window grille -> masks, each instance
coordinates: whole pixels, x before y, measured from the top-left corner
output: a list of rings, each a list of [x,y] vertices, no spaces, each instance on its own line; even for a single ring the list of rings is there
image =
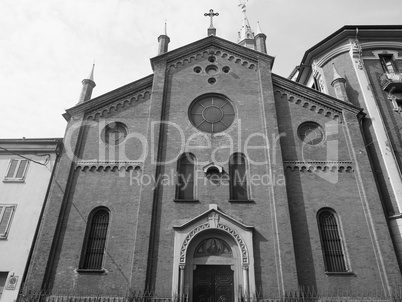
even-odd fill
[[[247,188],[246,169],[246,163],[243,155],[239,154],[236,154],[231,157],[229,164],[230,182],[230,200],[248,200]]]
[[[178,164],[178,181],[176,193],[176,198],[184,200],[194,200],[194,165],[195,157],[190,154],[185,154],[180,157]]]
[[[8,170],[5,177],[5,181],[9,180],[16,181],[23,181],[25,177],[26,172],[28,165],[28,160],[22,159],[11,159]]]
[[[326,271],[329,272],[346,272],[347,270],[345,260],[345,256],[343,250],[343,245],[341,237],[339,231],[336,215],[335,213],[329,210],[322,210],[318,215],[318,221],[323,253]]]
[[[86,246],[85,248],[84,259],[81,269],[91,269],[98,270],[102,269],[102,263],[104,254],[107,235],[108,226],[109,222],[109,214],[108,209],[102,208],[93,212],[92,216],[88,223],[89,223],[87,230]]]

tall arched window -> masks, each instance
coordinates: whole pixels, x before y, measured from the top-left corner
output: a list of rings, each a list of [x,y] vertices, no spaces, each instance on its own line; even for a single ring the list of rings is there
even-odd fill
[[[244,155],[237,153],[232,155],[229,161],[230,185],[230,200],[248,200],[247,185],[246,161],[245,160]]]
[[[340,230],[336,214],[333,210],[329,209],[322,209],[317,216],[320,235],[326,272],[346,272],[347,268],[346,261],[343,248],[343,244],[340,233]]]
[[[181,200],[194,200],[194,168],[195,156],[189,153],[185,153],[178,159],[178,166],[177,170],[178,176],[178,180],[176,190],[176,199]]]
[[[89,216],[82,255],[80,269],[86,269],[101,270],[105,249],[108,228],[109,222],[109,211],[106,207],[101,207],[92,211],[92,212]]]

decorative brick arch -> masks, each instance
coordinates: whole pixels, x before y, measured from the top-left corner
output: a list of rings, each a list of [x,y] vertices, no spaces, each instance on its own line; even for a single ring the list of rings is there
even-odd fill
[[[239,234],[234,230],[228,226],[222,224],[216,223],[216,227],[212,226],[210,222],[208,222],[198,226],[191,230],[184,240],[180,250],[180,264],[182,265],[186,264],[186,255],[188,247],[192,239],[199,233],[209,229],[219,229],[227,233],[236,241],[241,252],[242,258],[242,264],[249,264],[249,255],[246,244]]]

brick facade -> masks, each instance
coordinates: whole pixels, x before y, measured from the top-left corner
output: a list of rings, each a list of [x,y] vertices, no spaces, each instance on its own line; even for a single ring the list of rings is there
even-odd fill
[[[154,74],[67,110],[69,124],[64,142],[65,148],[52,187],[26,283],[33,288],[48,287],[55,291],[72,292],[77,294],[124,295],[129,288],[136,290],[150,289],[167,298],[180,292],[192,294],[192,270],[181,271],[179,253],[182,237],[190,238],[189,251],[202,238],[218,236],[230,244],[234,255],[238,255],[252,228],[252,243],[243,248],[251,255],[252,268],[238,258],[224,262],[221,258],[208,258],[206,264],[231,263],[234,271],[234,295],[238,298],[244,294],[279,295],[302,286],[317,289],[355,288],[373,287],[387,293],[393,285],[401,284],[401,277],[373,173],[367,155],[359,151],[365,148],[361,126],[363,114],[355,99],[349,104],[337,100],[332,90],[326,95],[271,73],[273,57],[235,44],[214,36],[210,36],[191,44],[151,59]],[[235,121],[223,132],[210,134],[197,130],[189,120],[188,108],[194,100],[203,95],[224,96],[235,108]],[[89,214],[98,206],[108,207],[110,214],[105,253],[101,270],[91,271],[79,269]],[[337,213],[348,271],[343,273],[326,273],[316,213],[323,208],[330,208]],[[195,195],[193,201],[176,201],[176,183],[177,159],[184,151],[195,155]],[[230,156],[237,152],[246,156],[248,199],[238,202],[230,201],[228,173]],[[316,146],[303,143],[297,132],[303,122],[315,122],[323,129],[324,141]],[[126,126],[127,138],[118,147],[103,143],[105,125],[119,121]],[[209,162],[223,167],[217,184],[206,178],[203,169]],[[230,231],[224,232],[210,221],[210,207],[216,208],[217,224],[225,222]],[[209,229],[190,235],[204,221]]]

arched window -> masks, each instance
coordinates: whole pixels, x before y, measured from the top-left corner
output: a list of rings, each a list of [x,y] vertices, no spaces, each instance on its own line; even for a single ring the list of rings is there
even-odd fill
[[[343,248],[343,243],[341,238],[340,231],[336,214],[333,210],[329,209],[324,209],[319,212],[317,216],[320,235],[326,272],[346,272],[347,268]]]
[[[176,190],[176,199],[181,200],[194,200],[194,168],[195,156],[189,153],[185,153],[178,159],[178,166],[177,170],[178,176],[178,180]]]
[[[108,228],[109,222],[109,213],[108,209],[104,207],[100,207],[92,211],[92,212],[89,216],[82,255],[80,269],[86,269],[101,270],[105,249]]]
[[[248,200],[247,187],[247,183],[246,162],[244,156],[241,154],[236,153],[230,158],[229,162],[230,184],[230,200]]]

